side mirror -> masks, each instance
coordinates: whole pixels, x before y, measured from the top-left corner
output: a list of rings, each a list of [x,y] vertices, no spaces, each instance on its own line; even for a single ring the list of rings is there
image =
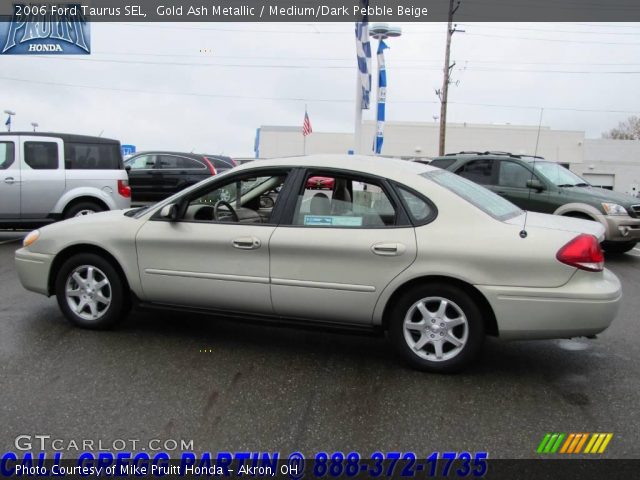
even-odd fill
[[[128,174],[131,170],[131,166],[130,165],[126,165],[125,168],[125,169],[127,172]]]
[[[536,191],[540,192],[545,190],[545,186],[537,179],[531,179],[533,180],[528,180],[526,183],[527,188],[536,190]]]
[[[178,216],[178,206],[174,203],[166,205],[161,209],[160,213],[160,217],[173,221],[177,220]]]

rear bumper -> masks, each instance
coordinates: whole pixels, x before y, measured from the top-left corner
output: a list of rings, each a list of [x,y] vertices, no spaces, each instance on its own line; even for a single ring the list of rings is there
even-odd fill
[[[22,285],[28,290],[49,296],[48,285],[49,273],[54,256],[50,255],[31,252],[24,248],[15,251],[15,264],[19,279]]]
[[[640,241],[640,219],[632,218],[629,216],[610,216],[606,215],[602,216],[606,230],[605,237],[607,241],[621,242],[636,241]]]
[[[557,288],[536,288],[493,286],[476,286],[486,297],[494,311],[498,326],[500,339],[528,339],[567,338],[594,335],[601,332],[609,326],[617,314],[622,296],[620,280],[606,268],[601,274],[577,270],[567,284]]]

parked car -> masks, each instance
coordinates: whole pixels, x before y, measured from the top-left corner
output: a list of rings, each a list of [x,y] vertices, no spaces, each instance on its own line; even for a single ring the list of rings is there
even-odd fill
[[[317,189],[321,190],[323,189],[332,190],[334,186],[334,180],[331,178],[316,176],[310,177],[307,181],[307,187],[311,189]]]
[[[124,168],[118,141],[104,138],[65,134],[33,132],[0,132],[0,227],[29,227],[47,224],[62,219],[108,210],[130,208],[130,191],[127,174]]]
[[[598,239],[605,233],[600,223],[529,212],[526,235],[522,235],[525,212],[481,186],[449,172],[416,163],[382,158],[340,155],[321,155],[253,162],[197,184],[157,204],[123,212],[108,212],[45,227],[31,232],[15,255],[18,275],[25,288],[48,296],[55,295],[65,316],[77,326],[94,329],[111,327],[125,316],[131,305],[195,309],[254,319],[387,332],[401,355],[416,368],[439,372],[455,371],[475,359],[486,334],[508,339],[559,338],[594,335],[607,328],[616,315],[622,294],[618,278],[604,267]],[[307,180],[315,175],[335,179],[331,194],[309,188]],[[277,195],[271,208],[262,208],[264,194]]]
[[[615,253],[623,253],[632,249],[640,239],[640,202],[635,197],[592,186],[582,178],[556,162],[548,161],[543,158],[517,155],[499,152],[462,152],[436,158],[429,163],[433,166],[446,169],[486,187],[520,207],[527,210],[597,221],[606,228],[605,241],[601,244],[604,250]]]
[[[139,152],[124,162],[128,172],[134,202],[155,202],[166,198],[206,178],[219,174],[236,166],[235,162],[230,158],[225,156],[161,151]]]

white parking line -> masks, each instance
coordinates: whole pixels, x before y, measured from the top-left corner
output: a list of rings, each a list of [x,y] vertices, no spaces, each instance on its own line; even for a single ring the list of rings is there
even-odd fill
[[[3,241],[0,241],[0,245],[7,244],[21,240],[22,240],[22,237],[17,238]]]

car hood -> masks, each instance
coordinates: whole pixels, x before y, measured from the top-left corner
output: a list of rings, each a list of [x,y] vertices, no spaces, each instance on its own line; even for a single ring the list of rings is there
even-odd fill
[[[614,203],[618,204],[626,208],[631,205],[640,204],[640,199],[629,195],[605,189],[594,187],[562,187],[562,190],[576,197],[581,197],[587,200]]]
[[[576,218],[532,212],[528,212],[526,219],[526,223],[527,227],[561,230],[578,234],[584,233],[593,235],[600,241],[604,240],[605,228],[599,222]],[[523,214],[507,221],[506,223],[520,226],[524,225],[525,215]]]

